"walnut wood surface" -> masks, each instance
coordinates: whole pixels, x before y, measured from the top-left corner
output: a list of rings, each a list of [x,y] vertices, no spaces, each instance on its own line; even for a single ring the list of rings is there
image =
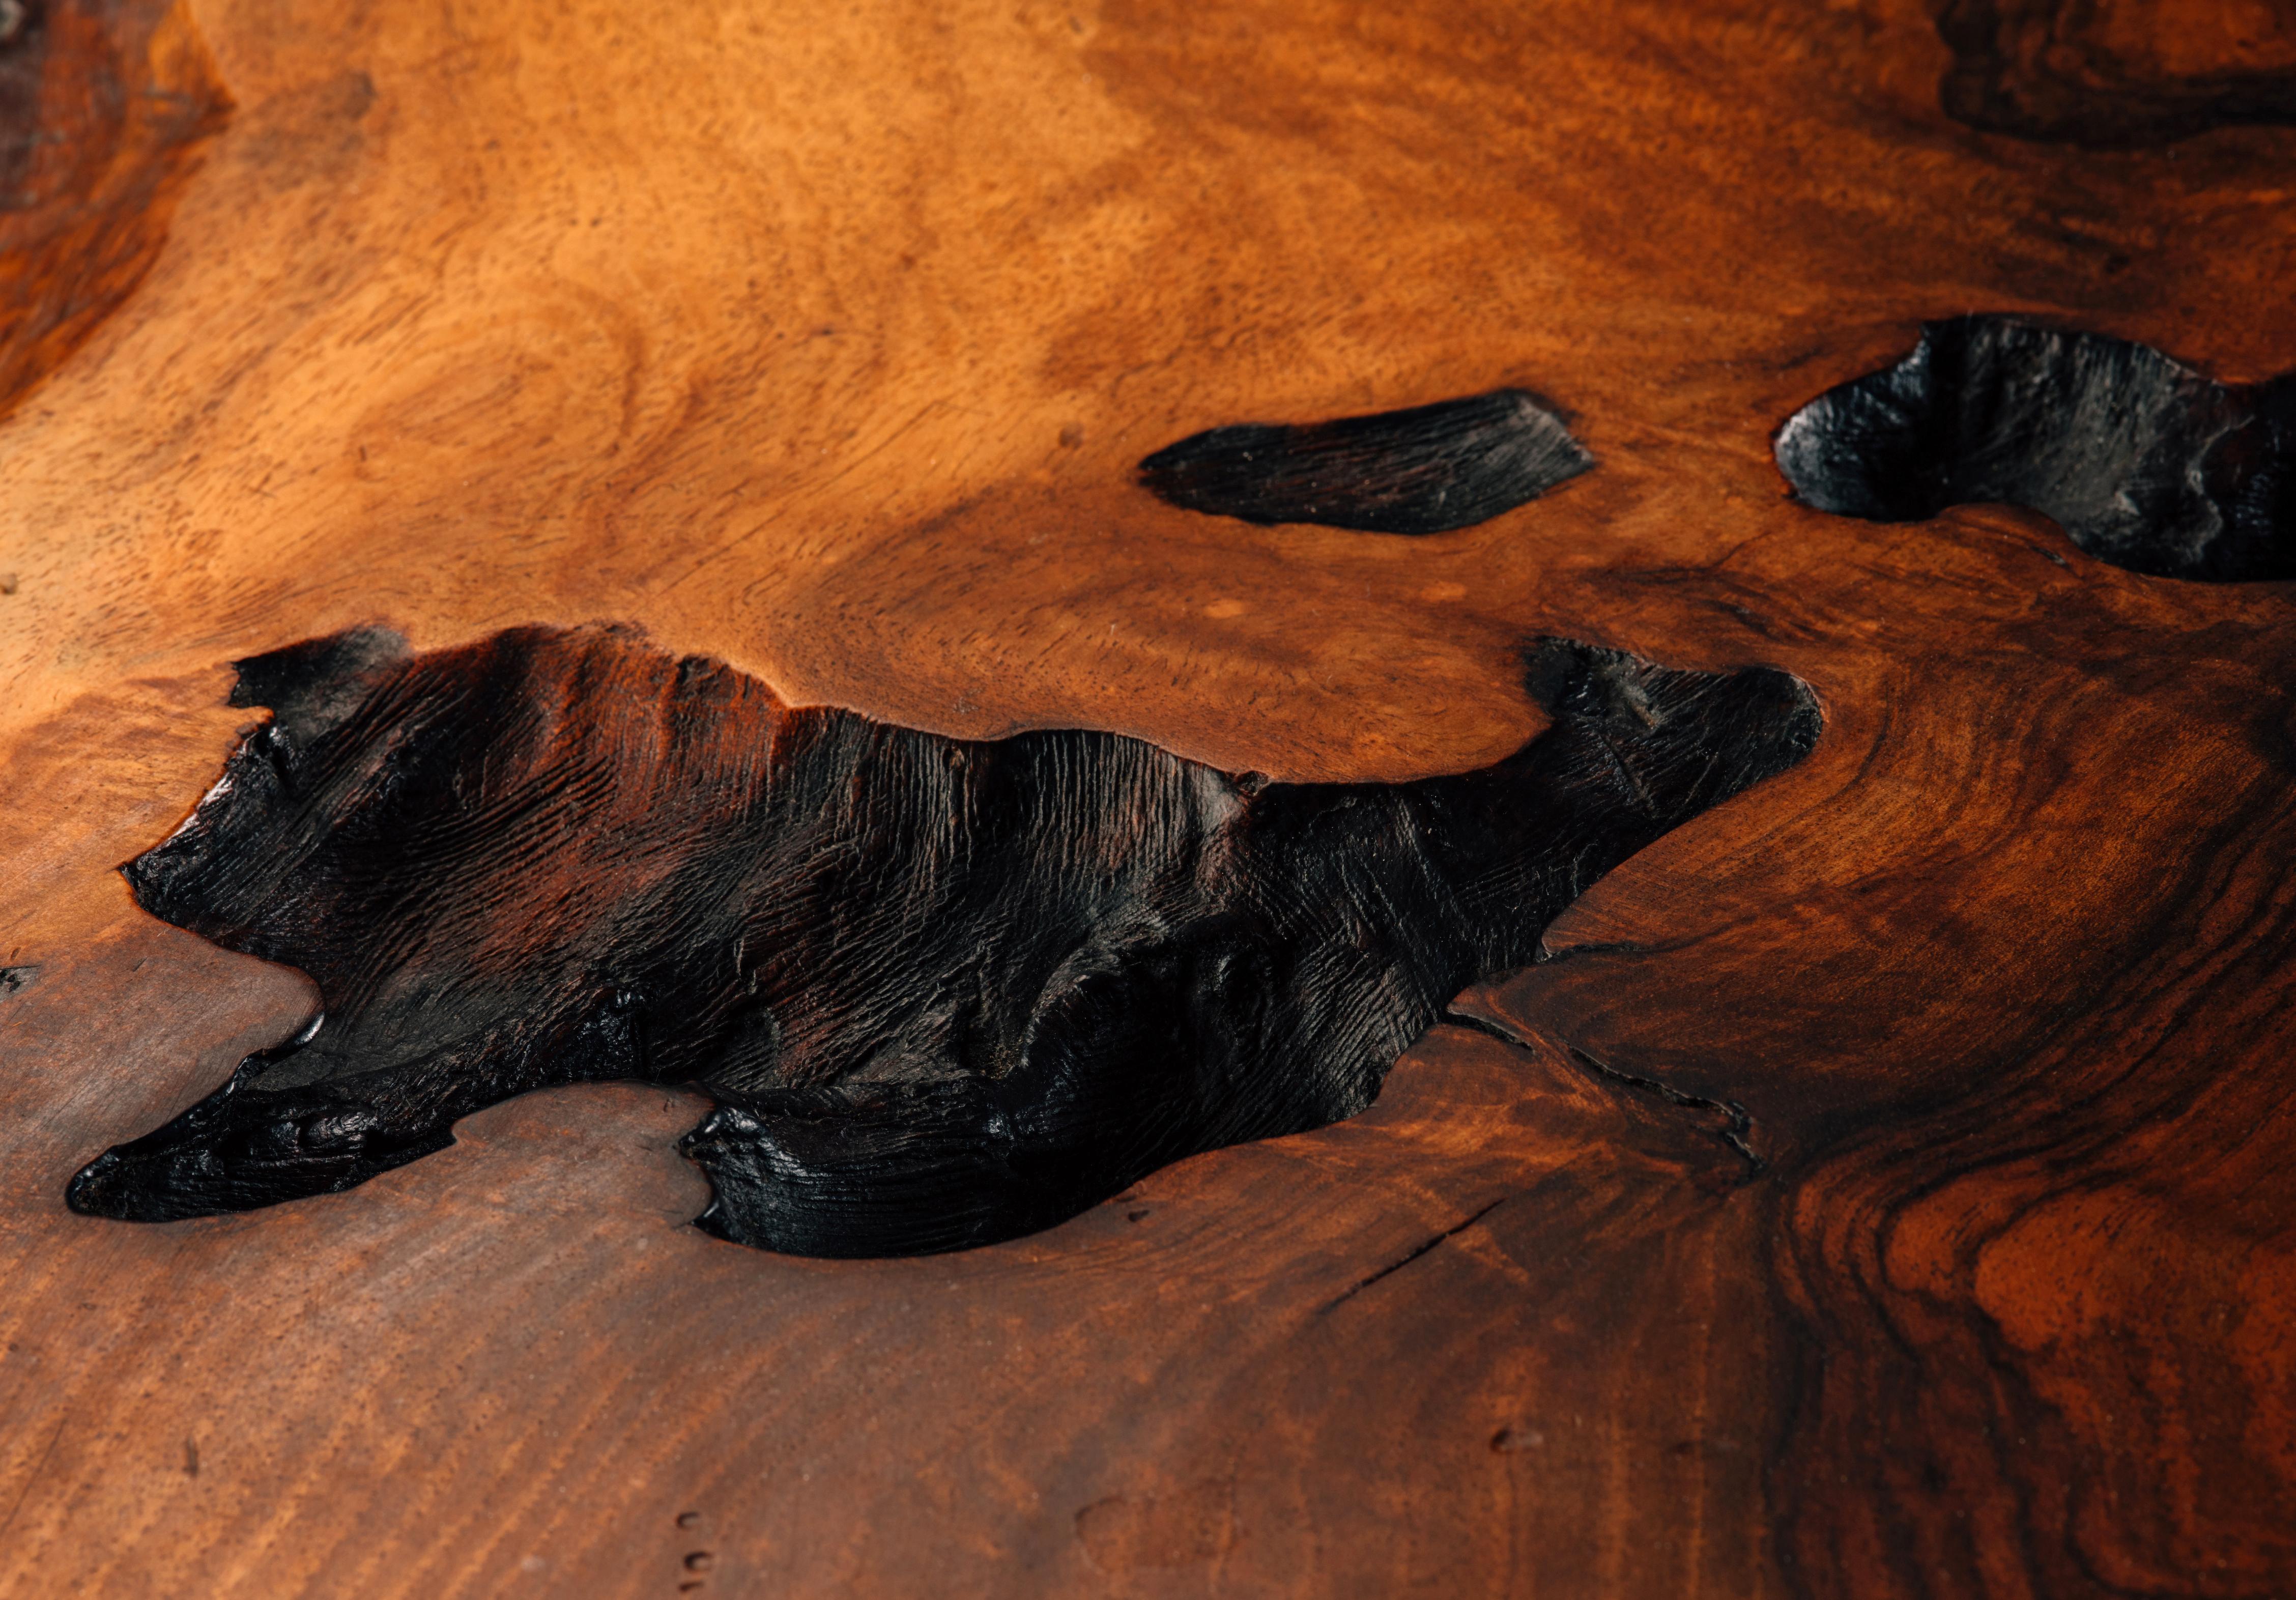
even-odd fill
[[[185,7],[160,0],[15,0],[0,13],[0,414],[77,349],[138,283],[160,251],[177,195],[193,167],[201,141],[222,124],[230,102]]]
[[[70,356],[53,341],[0,438],[0,1594],[244,1595],[2288,1595],[2296,1573],[2296,1115],[2290,1100],[2296,612],[2289,587],[2149,578],[2097,562],[2037,514],[1973,507],[1888,526],[1788,501],[1769,435],[1813,396],[1899,359],[1926,318],[2011,311],[2143,342],[2227,385],[2296,370],[2296,130],[2152,119],[2115,151],[1972,130],[1939,100],[1956,55],[1920,4],[1447,4],[724,6],[215,0],[191,13],[235,112],[119,226],[167,242],[138,288]],[[233,743],[227,660],[374,619],[435,649],[516,624],[622,620],[819,702],[958,737],[1086,726],[1283,780],[1397,780],[1488,765],[1538,730],[1512,652],[1550,633],[1702,669],[1780,667],[1816,687],[1828,723],[1808,761],[1628,861],[1562,917],[1543,964],[1468,992],[1354,1121],[1185,1161],[1046,1235],[935,1259],[833,1263],[759,1255],[692,1230],[703,1186],[670,1148],[699,1103],[632,1085],[553,1090],[467,1119],[454,1148],[342,1194],[245,1216],[141,1227],[67,1213],[62,1185],[95,1152],[176,1112],[309,1014],[308,983],[143,916],[112,868],[176,826]],[[1412,539],[1199,516],[1139,486],[1140,458],[1210,427],[1385,411],[1510,386],[1561,407],[1596,468],[1478,528]],[[2131,27],[2182,86],[2285,71],[2284,11],[2212,33],[2136,4]],[[6,272],[67,307],[86,267],[9,239]]]

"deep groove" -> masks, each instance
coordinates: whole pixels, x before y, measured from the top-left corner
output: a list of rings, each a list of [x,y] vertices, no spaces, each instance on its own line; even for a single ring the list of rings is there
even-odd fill
[[[1574,1045],[1569,1054],[1592,1071],[1645,1093],[1653,1094],[1677,1108],[1718,1113],[1725,1120],[1723,1126],[1708,1130],[1742,1159],[1748,1167],[1750,1178],[1767,1169],[1767,1162],[1754,1149],[1750,1140],[1752,1126],[1751,1115],[1743,1105],[1734,1101],[1720,1101],[1687,1094],[1660,1080],[1628,1073],[1604,1063]]]
[[[2017,505],[2054,518],[2080,548],[2108,562],[2149,575],[2214,581],[2296,578],[2296,374],[2246,388],[2218,384],[2147,346],[2003,317],[1974,316],[1926,324],[1915,349],[1897,365],[1830,390],[1787,419],[1775,438],[1775,460],[1799,498],[1817,509],[1880,521],[1920,521],[1957,505],[1993,502]]]
[[[1142,481],[1158,496],[1183,508],[1264,524],[1308,523],[1392,534],[1424,535],[1473,526],[1526,503],[1595,464],[1556,413],[1529,391],[1511,389],[1403,410],[1304,425],[1236,424],[1198,433],[1152,455],[1141,464]]]
[[[1708,1126],[1707,1131],[1732,1150],[1747,1164],[1749,1179],[1767,1169],[1767,1162],[1751,1145],[1752,1117],[1743,1105],[1733,1101],[1719,1101],[1687,1094],[1658,1079],[1628,1073],[1606,1063],[1576,1046],[1566,1046],[1569,1054],[1591,1071],[1679,1108],[1718,1114],[1724,1120],[1721,1127]],[[1454,1006],[1446,1012],[1445,1022],[1469,1027],[1520,1050],[1531,1048],[1526,1040],[1496,1021]]]
[[[1475,976],[1530,961],[1544,927],[1592,878],[1667,831],[1800,759],[1820,723],[1808,689],[1778,671],[1680,672],[1561,640],[1529,646],[1524,680],[1552,726],[1486,770],[1402,784],[1286,784],[1213,770],[1127,737],[1074,730],[959,742],[828,709],[792,709],[721,662],[661,654],[630,630],[530,628],[422,656],[375,629],[312,642],[242,663],[235,702],[272,706],[185,825],[124,869],[140,906],[217,943],[308,972],[325,1008],[299,1038],[247,1058],[224,1087],[165,1127],[91,1162],[69,1191],[76,1210],[141,1221],[209,1214],[340,1190],[447,1145],[456,1118],[549,1084],[627,1079],[698,1086],[718,1107],[683,1143],[715,1187],[702,1225],[734,1241],[818,1255],[907,1253],[976,1244],[1052,1225],[1181,1155],[1318,1126],[1363,1109],[1397,1056]]]

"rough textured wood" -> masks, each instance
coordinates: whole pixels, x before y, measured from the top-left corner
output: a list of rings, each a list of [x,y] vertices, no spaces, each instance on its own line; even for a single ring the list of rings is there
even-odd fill
[[[1528,392],[1505,390],[1398,411],[1308,424],[1233,423],[1189,437],[1154,453],[1142,463],[1141,481],[1160,497],[1185,508],[1269,525],[1304,523],[1405,535],[1423,535],[1472,527],[1521,505],[1595,464],[1559,417]]]
[[[578,1082],[631,1080],[702,1090],[716,1107],[680,1144],[713,1190],[697,1222],[716,1236],[787,1253],[843,1257],[913,1254],[990,1243],[1061,1223],[1172,1161],[1223,1145],[1300,1132],[1356,1114],[1464,983],[1529,963],[1552,918],[1631,853],[1807,756],[1822,726],[1813,694],[1786,674],[1681,672],[1564,641],[1526,642],[1522,675],[1549,726],[1492,767],[1403,784],[1285,784],[1197,766],[1133,739],[1074,729],[961,743],[830,709],[794,710],[721,661],[666,655],[624,628],[524,629],[419,657],[383,629],[357,630],[238,662],[233,704],[270,708],[184,825],[122,869],[141,908],[232,950],[297,969],[319,987],[319,1015],[291,1041],[250,1054],[199,1104],[88,1164],[66,1192],[76,1211],[133,1221],[168,1222],[337,1193],[450,1145],[454,1122],[517,1095]]]
[[[1800,500],[1821,510],[1889,521],[1921,521],[1956,505],[2009,504],[2050,516],[2083,551],[2136,573],[2209,581],[2284,580],[2296,575],[2296,373],[2250,388],[2217,385],[2146,346],[2006,318],[1974,316],[1928,325],[1915,349],[1895,366],[1831,390],[1790,416],[1775,438],[1778,464]]]
[[[2122,151],[1973,131],[1939,100],[1955,53],[1921,4],[1372,5],[737,8],[215,1],[195,19],[234,101],[144,283],[2,431],[0,882],[0,1592],[186,1595],[873,1594],[2284,1595],[2296,1585],[2296,1125],[2288,1094],[2294,613],[2287,585],[2183,583],[2107,565],[2031,512],[1964,507],[1910,525],[1828,514],[1787,498],[1771,435],[1815,396],[1899,360],[1925,322],[1983,308],[2141,342],[2235,387],[2296,369],[2294,130],[2156,123]],[[1083,726],[1282,781],[1400,781],[1491,764],[1535,728],[1513,651],[1551,634],[1702,670],[1775,666],[1815,685],[1828,725],[1807,762],[1622,865],[1549,930],[1550,960],[1464,996],[1357,1120],[1184,1161],[1044,1235],[934,1259],[824,1263],[742,1251],[689,1228],[702,1187],[670,1149],[699,1104],[631,1085],[553,1090],[467,1119],[454,1148],[348,1193],[249,1215],[142,1227],[69,1214],[62,1185],[96,1151],[176,1112],[309,1015],[309,984],[136,913],[114,867],[168,833],[234,743],[227,661],[377,619],[435,650],[519,624],[624,620],[816,702],[957,738]],[[1349,417],[1516,386],[1552,398],[1599,466],[1480,527],[1412,539],[1199,516],[1142,488],[1136,464],[1171,440],[1242,420]]]

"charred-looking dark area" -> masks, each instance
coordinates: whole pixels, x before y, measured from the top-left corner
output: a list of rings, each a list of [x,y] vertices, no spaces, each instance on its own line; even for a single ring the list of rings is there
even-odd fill
[[[2144,345],[1989,316],[1927,324],[1915,350],[1895,366],[1831,390],[1789,418],[1775,438],[1775,459],[1800,499],[1820,510],[1882,521],[1923,521],[1955,505],[2005,502],[2051,516],[2084,551],[2140,573],[2217,582],[2296,578],[2296,382],[2286,377],[2248,388],[2219,385]]]
[[[1527,391],[1510,389],[1404,410],[1305,425],[1238,424],[1193,435],[1149,456],[1141,464],[1142,482],[1162,499],[1184,508],[1263,524],[1308,523],[1384,533],[1422,535],[1467,528],[1513,509],[1591,467],[1595,462],[1556,414]]]
[[[1225,773],[1119,734],[1061,730],[975,743],[908,730],[836,709],[793,709],[722,662],[664,655],[627,629],[526,628],[463,648],[411,656],[392,634],[359,630],[242,662],[234,703],[272,707],[182,828],[123,869],[144,908],[230,948],[302,969],[319,986],[323,1013],[293,1042],[246,1058],[224,1086],[172,1122],[93,1161],[70,1185],[75,1210],[132,1220],[187,1218],[340,1190],[449,1144],[456,1118],[541,1086],[628,1078],[701,1087],[718,1106],[684,1142],[716,1188],[701,1225],[731,1240],[797,1253],[868,1255],[951,1250],[1047,1227],[1189,1153],[1322,1125],[1366,1106],[1392,1060],[1474,976],[1531,960],[1541,929],[1603,872],[1662,833],[1800,758],[1820,728],[1810,692],[1778,670],[1673,671],[1587,645],[1547,641],[1528,653],[1529,686],[1553,726],[1486,770],[1404,784],[1285,784]]]
[[[1980,130],[2096,148],[2157,146],[2228,125],[2296,123],[2296,7],[2287,0],[2267,0],[2254,8],[2095,4],[2094,0],[1951,0],[1940,9],[1937,28],[1955,59],[1939,86],[1945,114]]]

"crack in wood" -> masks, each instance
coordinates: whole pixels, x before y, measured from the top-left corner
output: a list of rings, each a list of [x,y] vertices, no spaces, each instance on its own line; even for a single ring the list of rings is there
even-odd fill
[[[1767,1169],[1769,1162],[1751,1145],[1753,1120],[1746,1107],[1736,1102],[1691,1095],[1657,1079],[1628,1072],[1605,1063],[1576,1045],[1563,1046],[1567,1056],[1589,1071],[1680,1109],[1716,1113],[1723,1120],[1719,1127],[1708,1122],[1704,1130],[1727,1146],[1745,1164],[1741,1181],[1749,1181]],[[1469,1028],[1517,1049],[1531,1050],[1531,1043],[1498,1019],[1456,1005],[1447,1009],[1443,1021]],[[1623,946],[1604,948],[1633,948]]]
[[[1508,1194],[1484,1204],[1457,1223],[1425,1239],[1396,1259],[1363,1278],[1320,1308],[1318,1315],[1327,1315],[1357,1295],[1417,1261],[1435,1249],[1477,1225],[1517,1195]]]

